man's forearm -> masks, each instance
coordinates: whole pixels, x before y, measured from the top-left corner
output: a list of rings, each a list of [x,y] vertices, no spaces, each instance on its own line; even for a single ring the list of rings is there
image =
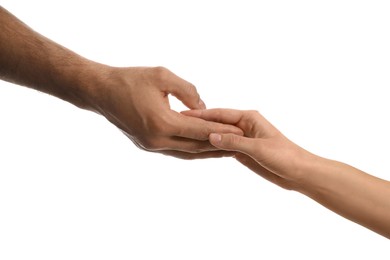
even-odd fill
[[[84,108],[88,107],[88,100],[94,93],[94,86],[93,82],[99,77],[104,77],[103,72],[98,74],[96,68],[103,65],[96,64],[80,56],[60,45],[35,32],[30,28],[2,7],[0,7],[0,78],[7,81],[32,88],[55,96],[68,101],[76,105]]]
[[[346,164],[318,157],[306,164],[304,176],[305,176],[299,191],[305,194],[323,205],[333,211],[380,234],[390,238],[390,184],[389,182],[367,174],[357,169]]]

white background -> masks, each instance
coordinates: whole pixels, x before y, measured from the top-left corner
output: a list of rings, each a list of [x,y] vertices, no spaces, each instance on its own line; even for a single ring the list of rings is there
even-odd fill
[[[390,259],[389,240],[339,216],[300,194],[284,190],[265,181],[230,158],[184,161],[139,150],[112,125],[100,116],[77,108],[65,102],[30,89],[0,82],[0,259],[288,259]],[[164,66],[196,85],[208,107],[226,107],[258,110],[294,142],[319,155],[345,162],[379,177],[390,179],[389,151],[390,137],[389,111],[390,59],[390,6],[387,1],[162,1],[10,1],[2,1],[2,5],[37,31],[88,58],[114,66]]]

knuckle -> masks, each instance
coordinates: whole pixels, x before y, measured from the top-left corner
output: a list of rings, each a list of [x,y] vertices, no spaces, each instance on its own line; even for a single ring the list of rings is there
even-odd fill
[[[226,137],[225,143],[230,147],[235,147],[240,144],[241,140],[242,139],[238,136],[233,134],[227,134]]]
[[[247,112],[249,117],[251,117],[251,118],[259,116],[259,112],[256,110],[248,110]]]
[[[195,86],[191,83],[189,83],[185,85],[185,90],[187,94],[193,97],[198,98],[200,97]]]
[[[147,124],[148,133],[152,135],[163,136],[169,135],[171,133],[172,129],[172,127],[171,120],[169,120],[169,116],[165,114],[163,114],[159,116],[159,117],[151,119]]]
[[[261,115],[260,114],[257,110],[248,110],[245,115],[242,121],[241,120],[240,127],[243,129],[245,129],[245,135],[249,137],[254,137],[256,134],[256,125],[258,124],[258,120]]]
[[[162,66],[157,66],[159,67],[153,67],[152,70],[152,77],[158,82],[164,82],[166,80],[170,73],[170,71],[166,68]]]

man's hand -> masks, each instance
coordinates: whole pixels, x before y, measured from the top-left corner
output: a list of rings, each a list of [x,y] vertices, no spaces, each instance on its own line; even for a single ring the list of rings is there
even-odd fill
[[[219,151],[207,141],[210,133],[215,132],[243,134],[241,130],[233,126],[210,122],[197,118],[185,116],[170,109],[168,97],[171,94],[180,100],[190,109],[204,109],[205,105],[201,100],[194,86],[175,75],[167,69],[161,67],[153,68],[114,68],[88,60],[81,56],[35,32],[6,10],[0,6],[0,78],[21,85],[47,93],[67,101],[81,108],[92,110],[101,114],[123,131],[137,146],[143,149],[187,159],[195,158],[218,157],[226,155],[226,151]]]
[[[233,133],[237,135],[243,135],[242,130],[237,127],[231,125],[207,121],[199,118],[186,116],[170,109],[168,95],[172,95],[179,99],[190,109],[204,109],[205,105],[193,85],[177,76],[164,67],[138,67],[134,68],[109,68],[109,75],[105,81],[96,83],[98,96],[95,102],[93,100],[91,109],[103,115],[126,134],[139,148],[149,151],[157,152],[186,159],[215,157],[219,157],[232,154],[220,150],[208,143],[208,137],[212,132],[225,133]]]

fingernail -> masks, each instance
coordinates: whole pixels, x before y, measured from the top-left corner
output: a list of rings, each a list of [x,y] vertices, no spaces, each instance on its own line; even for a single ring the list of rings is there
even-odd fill
[[[201,99],[199,99],[199,104],[200,108],[205,109],[206,107],[206,106],[203,100]]]
[[[213,143],[220,143],[222,138],[223,137],[219,134],[211,133],[209,137],[209,141]]]

